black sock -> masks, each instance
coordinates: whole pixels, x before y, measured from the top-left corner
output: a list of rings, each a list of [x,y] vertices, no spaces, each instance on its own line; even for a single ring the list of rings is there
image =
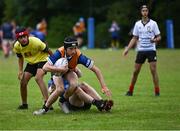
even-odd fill
[[[59,100],[59,102],[64,103],[66,101],[67,101],[64,97],[63,95],[62,95]]]
[[[44,105],[43,106],[43,110],[44,108],[46,112],[50,109]]]

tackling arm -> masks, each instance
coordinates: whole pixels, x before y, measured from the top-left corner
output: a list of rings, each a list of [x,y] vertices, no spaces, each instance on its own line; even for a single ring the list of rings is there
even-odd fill
[[[102,90],[103,94],[104,93],[109,97],[111,97],[111,93],[107,86],[106,85],[102,74],[100,69],[94,65],[93,65],[91,69],[96,75],[100,83]]]
[[[52,65],[48,62],[47,61],[45,65],[44,65],[42,69],[44,70],[42,71],[49,72],[58,73],[56,72],[60,73],[63,73],[64,71],[64,73],[68,71],[68,65],[59,67],[56,67]]]

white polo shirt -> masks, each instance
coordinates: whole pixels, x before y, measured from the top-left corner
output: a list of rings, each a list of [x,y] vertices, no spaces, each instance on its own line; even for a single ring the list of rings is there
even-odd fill
[[[145,25],[142,22],[142,20],[137,21],[135,24],[133,32],[133,35],[138,37],[138,41],[136,49],[138,51],[155,51],[156,49],[156,45],[155,43],[151,43],[150,40],[156,36],[160,34],[160,32],[158,26],[156,22],[150,19]]]

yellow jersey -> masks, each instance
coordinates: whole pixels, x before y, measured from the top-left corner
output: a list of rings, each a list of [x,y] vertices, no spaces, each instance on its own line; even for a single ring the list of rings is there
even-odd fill
[[[17,40],[14,45],[13,51],[18,54],[21,54],[25,60],[26,61],[30,64],[35,64],[39,62],[47,61],[46,58],[48,57],[48,53],[47,52],[43,52],[43,51],[46,47],[46,44],[41,41],[41,40],[35,37],[29,37],[29,41],[28,45],[24,46],[22,46]]]

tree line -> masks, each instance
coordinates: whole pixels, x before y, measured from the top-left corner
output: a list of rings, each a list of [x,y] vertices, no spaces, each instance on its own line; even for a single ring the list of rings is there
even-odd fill
[[[143,4],[147,4],[150,8],[150,18],[154,19],[158,23],[161,33],[162,37],[162,41],[160,47],[165,48],[166,46],[166,19],[172,19],[174,24],[174,39],[176,48],[180,47],[180,37],[177,35],[180,34],[180,20],[178,17],[180,2],[177,0],[40,0],[42,1],[34,0],[0,0],[0,23],[10,20],[15,20],[18,25],[28,27],[35,27],[40,20],[44,18],[47,20],[48,26],[48,30],[47,41],[51,47],[57,47],[61,45],[63,40],[65,36],[73,34],[72,29],[73,26],[80,17],[85,18],[86,22],[89,17],[93,17],[95,20],[95,47],[100,47],[105,48],[110,46],[110,36],[108,32],[112,20],[116,20],[121,27],[120,34],[121,47],[126,46],[131,37],[127,34],[131,29],[136,21],[140,18],[140,12],[139,7]]]

